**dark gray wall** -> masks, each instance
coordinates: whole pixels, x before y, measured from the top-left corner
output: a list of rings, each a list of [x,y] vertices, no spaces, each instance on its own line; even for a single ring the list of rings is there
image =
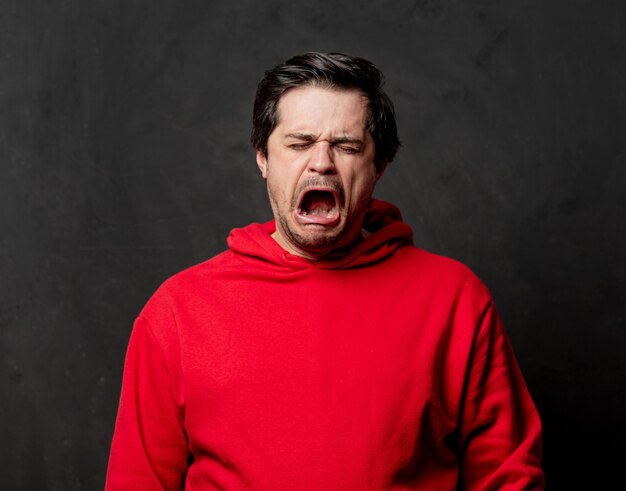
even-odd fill
[[[133,319],[149,296],[164,278],[223,249],[229,228],[271,217],[247,140],[253,91],[265,68],[304,50],[340,50],[370,58],[386,72],[389,92],[396,103],[403,149],[380,185],[378,196],[396,202],[413,228],[418,246],[465,261],[488,285],[496,300],[545,425],[545,468],[550,489],[599,489],[622,468],[618,453],[625,439],[626,269],[626,89],[626,3],[622,0],[446,0],[318,2],[255,1],[0,0],[0,396],[1,422],[0,488],[16,490],[101,490],[119,393],[124,352]]]

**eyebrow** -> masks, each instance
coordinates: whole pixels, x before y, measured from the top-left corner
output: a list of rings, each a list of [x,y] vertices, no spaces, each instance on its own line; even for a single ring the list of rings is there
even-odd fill
[[[317,138],[315,135],[307,133],[289,133],[285,135],[285,139],[295,139],[309,142],[313,142],[317,140]],[[354,138],[347,136],[332,138],[330,141],[331,144],[352,143],[359,144],[363,144],[362,140],[358,138]]]
[[[285,135],[285,139],[292,138],[290,139],[295,139],[309,141],[315,141],[316,137],[312,134],[304,133],[289,133]]]

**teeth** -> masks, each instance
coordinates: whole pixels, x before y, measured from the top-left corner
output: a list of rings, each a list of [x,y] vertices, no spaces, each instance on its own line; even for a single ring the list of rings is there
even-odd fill
[[[330,218],[334,216],[334,208],[329,210],[325,210],[321,208],[317,208],[310,211],[310,213],[305,210],[300,210],[300,214],[303,216],[308,216],[309,214],[321,216],[325,215],[327,217],[325,218]]]

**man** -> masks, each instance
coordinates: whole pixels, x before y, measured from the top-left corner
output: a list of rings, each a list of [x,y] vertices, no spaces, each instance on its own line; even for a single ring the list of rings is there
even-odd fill
[[[136,321],[128,348],[120,403],[107,476],[107,490],[372,490],[519,490],[544,489],[540,464],[541,424],[488,291],[464,265],[413,247],[412,234],[394,205],[371,199],[374,187],[399,147],[392,104],[382,90],[382,75],[369,61],[339,53],[305,53],[271,69],[259,84],[254,109],[252,139],[261,175],[265,178],[275,221],[232,230],[227,251],[166,281],[150,300]]]

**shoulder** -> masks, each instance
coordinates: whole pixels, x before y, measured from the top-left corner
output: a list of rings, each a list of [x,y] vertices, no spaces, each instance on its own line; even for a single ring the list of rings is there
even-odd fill
[[[138,316],[145,320],[154,328],[164,324],[172,324],[176,322],[176,314],[184,305],[191,305],[210,296],[212,291],[216,289],[217,278],[225,274],[238,260],[229,249],[207,260],[184,269],[163,281],[150,297]]]
[[[176,295],[194,289],[230,269],[234,264],[239,262],[231,250],[226,250],[207,260],[189,267],[173,275],[165,280],[156,292],[162,291],[172,295]]]
[[[407,246],[400,249],[396,255],[402,268],[411,274],[416,281],[427,286],[431,292],[448,297],[469,296],[483,304],[492,302],[491,293],[487,287],[473,270],[465,264],[453,258],[427,251],[414,246]]]

